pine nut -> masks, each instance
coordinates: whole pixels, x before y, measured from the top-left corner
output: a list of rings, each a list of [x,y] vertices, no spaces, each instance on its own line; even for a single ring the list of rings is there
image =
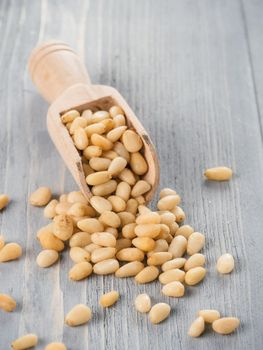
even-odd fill
[[[129,223],[122,227],[122,235],[125,239],[126,238],[132,239],[136,237],[135,231],[136,223]]]
[[[115,151],[111,150],[107,151],[103,151],[102,153],[102,157],[106,158],[110,160],[111,160],[115,159],[118,155]]]
[[[127,248],[120,250],[116,255],[117,259],[120,261],[142,261],[144,258],[144,252],[137,248]]]
[[[76,263],[85,262],[87,261],[88,262],[90,261],[90,257],[91,257],[90,253],[84,249],[79,247],[72,247],[70,250],[69,254],[72,261]]]
[[[55,210],[56,215],[65,214],[67,214],[68,210],[71,208],[72,204],[73,203],[65,202],[61,202],[56,205]]]
[[[147,237],[154,238],[158,236],[160,232],[161,228],[159,224],[140,224],[142,225],[137,225],[135,229],[135,234],[139,237]]]
[[[67,196],[67,202],[72,203],[77,203],[75,202],[86,204],[88,204],[88,202],[86,198],[84,196],[80,191],[74,191],[70,192]]]
[[[153,281],[158,277],[159,273],[159,271],[157,267],[153,266],[147,266],[138,273],[135,277],[135,281],[140,284],[148,283]]]
[[[159,214],[160,216],[160,223],[164,224],[170,227],[175,221],[175,217],[171,212],[167,211],[165,212],[163,212]]]
[[[82,248],[86,246],[91,243],[91,236],[89,233],[85,232],[75,232],[77,233],[73,234],[69,241],[69,245],[71,248],[74,247],[80,247]]]
[[[192,255],[185,263],[184,268],[185,271],[188,271],[193,268],[200,266],[202,267],[205,263],[205,256],[202,254],[197,253],[197,254]]]
[[[139,205],[144,205],[146,203],[145,196],[144,198],[141,194],[140,196],[136,197],[135,198]]]
[[[85,247],[84,249],[91,254],[92,254],[93,251],[102,247],[98,245],[93,243],[88,244],[90,245],[85,246]]]
[[[142,204],[139,204],[138,209],[139,214],[142,215],[150,213],[152,213],[151,209],[150,209],[146,206]]]
[[[189,225],[183,225],[176,230],[176,235],[180,235],[184,236],[187,240],[194,231],[194,229]]]
[[[80,113],[76,110],[71,110],[67,112],[62,115],[61,118],[62,122],[65,124],[69,122],[72,122],[75,118],[80,117]]]
[[[113,118],[117,116],[118,115],[123,115],[124,113],[121,107],[117,106],[112,106],[109,110],[110,116]]]
[[[119,293],[116,291],[112,291],[102,295],[100,298],[99,303],[102,307],[109,307],[116,303],[119,298]]]
[[[220,313],[216,310],[211,309],[207,309],[205,310],[199,310],[198,315],[199,316],[203,317],[204,321],[207,323],[212,323],[216,320],[220,318]]]
[[[51,232],[46,229],[47,228],[43,228],[38,232],[37,236],[43,249],[49,249],[58,251],[62,251],[64,248],[64,243]],[[0,254],[1,256],[1,251]]]
[[[97,123],[95,123],[87,126],[86,128],[85,126],[85,130],[87,137],[91,137],[93,133],[94,134],[98,134],[100,135],[104,133],[106,129],[105,125],[101,122]]]
[[[88,146],[89,142],[88,137],[84,129],[85,128],[80,127],[76,129],[73,136],[73,140],[76,148],[79,150],[83,150]]]
[[[46,187],[40,187],[30,195],[29,200],[30,204],[34,206],[44,206],[50,201],[52,194],[50,188]]]
[[[101,172],[96,172],[91,174],[86,177],[86,181],[88,185],[93,185],[91,186],[103,184],[107,182],[111,179],[111,174],[107,171],[99,171]]]
[[[71,280],[78,281],[83,279],[91,275],[92,271],[92,265],[88,262],[79,262],[72,267],[69,272],[69,277]]]
[[[136,276],[138,273],[144,269],[144,264],[141,262],[137,261],[133,261],[123,265],[115,272],[115,276],[121,278]]]
[[[164,272],[159,275],[159,279],[160,283],[165,284],[167,284],[174,281],[184,282],[185,276],[185,272],[179,269],[171,269]]]
[[[117,239],[116,243],[116,247],[115,247],[117,251],[119,251],[123,249],[131,247],[132,243],[133,242],[129,239],[125,238],[120,238],[122,239]]]
[[[72,326],[72,327],[81,325],[87,323],[92,317],[92,313],[91,309],[87,306],[83,304],[78,304],[72,308],[68,313],[66,316],[65,321],[65,322],[68,326]]]
[[[136,153],[132,153],[130,157],[130,166],[133,172],[138,175],[143,175],[147,172],[148,168],[148,167],[147,163],[141,153],[137,152]]]
[[[127,128],[127,126],[121,126],[117,127],[107,133],[107,140],[108,138],[111,142],[115,142],[118,141]]]
[[[123,181],[117,185],[116,194],[117,196],[121,198],[126,202],[127,202],[130,196],[131,188],[129,184]]]
[[[85,128],[87,125],[87,120],[85,118],[81,117],[77,117],[72,121],[72,125],[71,123],[69,131],[70,135],[73,135],[78,128]]]
[[[118,212],[125,211],[126,207],[126,202],[120,197],[115,195],[111,195],[113,196],[108,197],[108,199],[112,205],[112,209],[114,212]]]
[[[107,111],[99,110],[100,111],[96,111],[92,116],[92,124],[96,123],[101,122],[104,120],[109,118],[110,116],[110,115]]]
[[[53,220],[53,234],[57,237],[63,241],[65,241],[69,239],[72,236],[73,232],[73,222],[71,217],[67,215],[63,214],[62,214],[55,216]]]
[[[224,335],[229,334],[233,332],[237,329],[240,324],[240,322],[238,318],[234,317],[225,317],[214,321],[212,324],[212,327],[215,332]]]
[[[102,121],[103,125],[104,123],[105,129],[105,133],[107,133],[112,130],[115,126],[115,124],[113,120],[109,118]]]
[[[47,249],[42,251],[38,254],[36,261],[38,266],[44,268],[49,267],[55,263],[59,258],[58,252],[55,250],[51,250]]]
[[[149,213],[143,214],[138,216],[136,220],[136,223],[139,224],[160,224],[161,220],[160,216],[156,213],[155,212],[151,212]]]
[[[101,157],[94,157],[90,159],[89,164],[92,169],[96,171],[104,171],[108,170],[109,166],[110,166],[111,162],[109,159]]]
[[[161,190],[159,195],[160,199],[166,196],[171,195],[175,195],[178,193],[174,190],[169,188],[165,188]]]
[[[178,206],[176,206],[172,211],[172,212],[175,216],[176,218],[176,222],[179,223],[183,222],[184,221],[186,217],[184,212],[182,208]]]
[[[188,331],[188,335],[192,337],[198,337],[204,332],[205,328],[205,323],[203,317],[199,316],[191,325]]]
[[[121,157],[116,157],[116,158],[112,160],[110,164],[108,169],[109,173],[113,176],[117,176],[119,174],[123,171],[127,164],[127,160]]]
[[[166,271],[174,269],[178,269],[182,268],[185,264],[186,263],[186,259],[184,258],[176,258],[172,260],[170,260],[166,262],[162,265],[162,271]]]
[[[195,267],[186,272],[185,277],[185,283],[192,286],[197,284],[203,280],[206,274],[206,269],[202,267]]]
[[[143,145],[142,141],[140,137],[137,133],[132,130],[127,130],[123,133],[122,137],[122,141],[124,145],[128,152],[133,152],[131,153],[137,152],[141,149]]]
[[[121,221],[118,215],[112,211],[105,211],[100,215],[99,220],[99,221],[103,223],[104,225],[116,228],[120,227]]]
[[[138,312],[143,313],[148,313],[150,311],[151,307],[151,300],[148,294],[144,293],[138,295],[135,300],[135,307]]]
[[[106,199],[102,197],[98,196],[93,196],[90,200],[90,202],[92,206],[97,212],[101,214],[105,211],[110,211],[112,210],[112,206],[110,202]]]
[[[7,312],[12,312],[16,307],[16,301],[10,296],[6,294],[0,294],[0,309],[1,309]]]
[[[113,145],[113,143],[109,140],[103,136],[98,134],[92,134],[91,139],[92,146],[93,145],[100,147],[103,151],[107,151],[112,149]]]
[[[155,252],[157,253],[153,253],[147,260],[147,264],[150,265],[161,265],[167,261],[172,259],[172,254],[168,252]]]
[[[132,186],[135,185],[136,181],[135,175],[134,174],[130,169],[126,168],[122,170],[118,175],[119,179],[122,181],[126,182],[130,185]]]
[[[116,239],[111,233],[107,232],[100,232],[96,233],[93,233],[91,236],[91,240],[92,242],[101,246],[108,247],[115,247],[116,245]]]
[[[204,175],[208,180],[222,181],[226,181],[231,179],[232,175],[233,174],[232,169],[225,167],[216,167],[214,168],[206,169]]]
[[[129,153],[122,143],[120,142],[116,142],[114,145],[113,149],[117,154],[125,159],[128,163],[130,159],[130,155]]]
[[[126,212],[120,212],[117,214],[119,217],[121,221],[121,225],[122,227],[130,223],[134,223],[135,221],[135,215],[131,214],[133,213],[128,212],[124,211]]]
[[[4,247],[5,243],[4,237],[0,235],[0,250]]]
[[[114,118],[113,116],[113,120],[115,128],[119,127],[120,126],[124,126],[126,125],[126,121],[124,116],[120,114],[118,116],[117,114]]]
[[[138,180],[132,189],[131,193],[132,197],[137,197],[142,195],[149,191],[151,189],[151,185],[146,181],[142,180]]]
[[[11,346],[13,350],[24,350],[36,346],[38,342],[38,337],[34,334],[28,334],[19,338],[12,342]]]
[[[151,251],[147,253],[147,257],[149,257],[156,252],[167,252],[168,250],[168,244],[166,240],[162,239],[159,239],[155,241],[155,246],[154,250]]]
[[[86,204],[80,202],[76,202],[71,205],[71,206],[67,211],[67,215],[72,216],[78,217],[82,217],[89,214],[90,207]]]
[[[108,260],[101,261],[97,263],[93,266],[93,270],[95,274],[102,275],[106,275],[114,273],[119,269],[119,264],[118,260],[114,259],[106,259]]]
[[[205,243],[205,237],[202,233],[196,232],[194,232],[189,236],[187,246],[187,253],[188,255],[192,255],[198,253],[203,247]]]
[[[0,262],[5,262],[18,259],[22,254],[22,249],[20,245],[16,243],[9,243],[5,245],[4,246],[0,251]]]
[[[127,201],[126,206],[126,210],[127,212],[131,212],[132,214],[136,215],[138,209],[138,205],[139,205],[136,199],[132,198],[131,198]]]
[[[170,238],[170,230],[168,226],[164,224],[160,224],[160,229],[161,227],[160,234],[156,237],[159,239],[163,239],[167,240],[168,244],[169,243],[171,242],[173,238],[172,235]]]
[[[164,210],[171,210],[177,206],[179,204],[181,200],[179,195],[169,195],[160,199],[157,204],[158,209],[163,211]]]
[[[96,196],[106,196],[111,194],[116,190],[117,186],[117,182],[115,180],[111,180],[103,184],[97,185],[92,187],[92,194]]]
[[[187,241],[185,237],[180,235],[174,237],[169,247],[168,251],[172,253],[173,257],[174,258],[178,258],[182,257],[185,253],[187,246]]]
[[[94,250],[91,255],[91,260],[94,264],[95,263],[106,260],[106,259],[110,259],[115,257],[116,252],[116,248],[111,247],[108,247],[104,248],[99,248]]]
[[[103,224],[98,220],[94,218],[89,218],[85,219],[78,221],[77,225],[79,229],[80,229],[83,231],[91,234],[97,232],[102,232],[104,228]]]
[[[111,234],[117,239],[119,234],[118,231],[118,229],[116,228],[110,227],[106,227],[104,231],[105,232],[107,232]]]
[[[172,297],[180,297],[184,296],[185,291],[185,287],[184,286],[181,282],[177,281],[174,281],[164,285],[162,289],[162,293],[167,296]]]
[[[56,216],[56,206],[58,205],[58,201],[55,199],[54,199],[50,201],[47,205],[44,210],[44,217],[51,219],[55,217],[53,216]]]
[[[151,251],[153,250],[155,246],[155,242],[152,238],[148,237],[137,237],[132,240],[132,244],[139,249],[145,252]],[[128,236],[127,238],[129,238]]]
[[[49,344],[45,347],[45,350],[67,350],[66,346],[62,343],[58,342],[54,342]]]
[[[170,314],[171,308],[168,304],[164,303],[157,303],[159,304],[155,304],[151,309],[149,313],[149,319],[151,323],[156,324],[157,324],[165,320]]]
[[[235,264],[233,256],[231,254],[225,253],[227,254],[224,254],[218,258],[216,267],[218,272],[222,274],[227,274],[231,272],[234,268],[234,264]]]
[[[88,147],[84,149],[83,154],[86,159],[91,160],[92,158],[99,157],[102,155],[102,150],[99,146],[91,145],[89,146]]]
[[[179,225],[175,222],[173,223],[169,226],[170,230],[170,234],[174,237],[176,234],[177,236],[177,231],[179,227]]]

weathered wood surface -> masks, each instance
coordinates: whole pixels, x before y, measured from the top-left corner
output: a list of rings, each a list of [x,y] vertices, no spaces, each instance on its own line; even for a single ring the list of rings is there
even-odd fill
[[[0,291],[12,294],[18,302],[18,309],[12,314],[0,313],[0,350],[6,350],[13,339],[27,332],[35,332],[40,336],[39,350],[50,341],[63,340],[70,350],[103,349],[261,349],[263,342],[263,265],[262,261],[263,235],[263,150],[262,146],[263,82],[262,58],[263,3],[259,0],[217,0],[123,1],[119,0],[105,1],[67,0],[17,1],[1,0],[0,5],[0,61],[1,83],[0,106],[1,112],[0,191],[10,194],[12,201],[8,208],[0,214],[0,228],[7,240],[20,242],[25,252],[21,260],[0,265]],[[71,264],[65,253],[61,263],[48,270],[41,270],[34,264],[39,247],[35,237],[37,229],[45,223],[41,210],[28,205],[27,196],[39,185],[49,185],[56,194],[76,188],[46,133],[45,119],[47,105],[38,95],[29,79],[26,65],[29,53],[38,42],[50,38],[65,40],[83,55],[93,82],[113,85],[122,93],[149,131],[157,147],[161,163],[161,186],[174,186],[183,197],[183,206],[188,216],[187,222],[207,236],[206,252],[209,272],[205,281],[197,287],[188,288],[186,297],[176,301],[161,296],[159,283],[137,287],[132,280],[119,280],[109,277],[93,277],[84,282],[74,283],[68,281],[67,272]],[[235,334],[223,337],[209,331],[199,339],[189,339],[187,329],[199,308],[217,308],[224,315],[235,315],[241,318],[241,326]],[[132,306],[134,298],[140,291],[147,291],[155,301],[168,301],[173,309],[170,319],[159,326],[152,326],[144,316],[137,314]],[[94,309],[94,318],[89,325],[73,329],[63,325],[64,315],[74,304],[85,302]],[[233,167],[236,175],[230,183],[205,183],[202,174],[204,167],[225,164]],[[215,271],[215,259],[223,252],[232,252],[237,262],[235,272],[229,276],[219,277]],[[122,296],[118,305],[110,310],[102,311],[97,307],[98,294],[113,287],[117,288]]]

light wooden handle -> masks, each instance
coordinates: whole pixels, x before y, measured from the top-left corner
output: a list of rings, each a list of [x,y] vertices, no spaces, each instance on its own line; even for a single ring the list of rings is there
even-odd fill
[[[36,47],[32,52],[29,59],[29,71],[33,82],[41,94],[48,102],[52,102],[68,88],[78,83],[91,84],[89,76],[84,64],[74,50],[64,43],[57,41],[51,41]]]

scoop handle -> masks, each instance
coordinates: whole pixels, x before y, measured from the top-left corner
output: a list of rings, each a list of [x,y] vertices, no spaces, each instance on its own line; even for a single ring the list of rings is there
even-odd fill
[[[47,101],[51,103],[68,88],[78,83],[91,84],[89,76],[85,66],[78,55],[73,49],[63,42],[57,41],[51,41],[42,44],[33,49],[29,59],[28,67],[33,82],[41,94]]]

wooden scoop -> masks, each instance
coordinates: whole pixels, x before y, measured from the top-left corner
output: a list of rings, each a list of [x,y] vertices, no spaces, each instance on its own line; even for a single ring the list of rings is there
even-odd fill
[[[66,128],[60,120],[60,116],[68,110],[75,109],[81,112],[86,109],[91,109],[92,111],[103,110],[107,110],[114,105],[119,105],[124,111],[126,116],[128,127],[135,129],[137,133],[141,136],[144,146],[142,151],[148,164],[148,171],[144,177],[152,186],[151,190],[146,194],[146,201],[149,202],[153,195],[158,185],[159,179],[159,164],[156,152],[148,134],[133,112],[119,92],[110,86],[98,85],[92,85],[87,71],[84,65],[74,50],[64,43],[56,41],[52,41],[43,44],[35,48],[32,52],[29,59],[29,70],[32,80],[43,97],[51,104],[48,110],[47,117],[47,125],[50,136],[63,159],[83,194],[89,199],[92,194],[85,180],[85,176],[82,165],[81,158]]]

